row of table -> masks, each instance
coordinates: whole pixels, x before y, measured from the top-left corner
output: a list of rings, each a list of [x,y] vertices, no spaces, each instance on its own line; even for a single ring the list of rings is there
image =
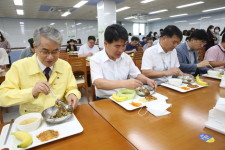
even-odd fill
[[[167,109],[172,113],[166,116],[156,117],[149,113],[143,116],[138,115],[138,110],[128,111],[108,99],[99,101],[91,102],[88,104],[79,105],[74,113],[80,122],[84,129],[82,133],[34,148],[39,150],[44,149],[54,150],[63,149],[91,149],[106,150],[114,149],[112,150],[122,149],[159,150],[172,150],[176,149],[181,150],[202,150],[202,149],[206,150],[210,149],[223,150],[225,149],[225,135],[204,127],[204,123],[208,120],[208,113],[215,105],[218,97],[225,97],[225,89],[219,87],[219,80],[204,78],[209,84],[209,86],[193,91],[185,93],[180,93],[164,87],[158,87],[156,92],[160,93],[168,97],[167,102],[172,104],[172,108]],[[208,134],[214,137],[215,142],[209,143],[202,141],[199,137],[200,134]],[[2,124],[0,127],[1,128],[6,124]]]

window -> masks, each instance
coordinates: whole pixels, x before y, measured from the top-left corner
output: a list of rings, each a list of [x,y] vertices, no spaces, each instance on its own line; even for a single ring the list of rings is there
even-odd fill
[[[145,35],[145,24],[135,23],[133,25],[133,35],[139,35],[140,32],[142,34],[140,35]]]

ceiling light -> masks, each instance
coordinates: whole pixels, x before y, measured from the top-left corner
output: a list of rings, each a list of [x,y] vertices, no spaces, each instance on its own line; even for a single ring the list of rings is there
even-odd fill
[[[75,25],[79,25],[83,23],[78,23]]]
[[[20,25],[23,25],[24,23],[25,22],[20,22]]]
[[[89,1],[81,1],[72,7],[76,8],[79,8],[88,2]]]
[[[187,20],[183,20],[179,21],[175,21],[174,23],[178,23],[187,22]]]
[[[123,18],[126,19],[134,19],[136,17],[132,16],[130,17]]]
[[[196,2],[188,4],[178,6],[175,8],[182,8],[191,6],[198,5],[204,3],[203,1],[198,1],[200,2]]]
[[[24,5],[23,4],[23,1],[21,0],[14,0],[14,4],[20,6]]]
[[[60,16],[65,17],[71,14],[72,13],[68,11],[64,13]]]
[[[202,17],[196,20],[201,20],[209,18],[211,18],[211,16],[206,16],[208,17]]]
[[[155,0],[144,0],[139,3],[148,3],[153,1]]]
[[[124,11],[125,10],[131,8],[127,6],[125,7],[123,7],[116,10],[116,12]]]
[[[193,23],[188,23],[191,24],[199,24],[201,22],[191,22]]]
[[[216,19],[213,20],[220,20],[225,19],[225,18],[218,18]]]
[[[160,18],[151,18],[153,19],[148,19],[148,21],[152,21],[162,19]]]
[[[168,11],[167,9],[162,9],[164,10],[152,11],[154,12],[149,12],[149,14],[155,14],[163,12]]]
[[[52,26],[56,23],[52,23],[50,25]]]
[[[24,11],[21,9],[16,9],[18,15],[24,15]]]
[[[205,10],[201,11],[203,12],[216,11],[216,10],[225,9],[225,7],[218,7],[220,8],[216,8]]]
[[[180,14],[171,16],[169,17],[176,17],[188,15],[189,14]]]

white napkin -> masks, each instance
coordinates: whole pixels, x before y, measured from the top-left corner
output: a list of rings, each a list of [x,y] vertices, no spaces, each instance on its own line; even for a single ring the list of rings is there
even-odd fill
[[[147,102],[146,105],[148,111],[155,116],[158,116],[156,117],[166,115],[170,113],[171,112],[167,111],[167,108],[171,107],[172,104],[165,103],[167,102],[164,100],[155,100],[153,101]]]
[[[225,98],[219,98],[217,101],[217,102],[214,108],[223,112],[224,112],[225,115]]]

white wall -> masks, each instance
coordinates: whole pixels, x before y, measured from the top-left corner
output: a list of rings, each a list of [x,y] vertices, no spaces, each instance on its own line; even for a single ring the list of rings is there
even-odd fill
[[[190,30],[192,27],[200,29],[205,29],[206,31],[209,25],[213,25],[214,27],[219,26],[222,32],[223,28],[224,30],[225,24],[225,13],[218,13],[216,14],[209,14],[200,16],[192,17],[185,17],[177,19],[165,21],[157,21],[152,23],[148,23],[147,25],[148,31],[158,32],[159,34],[159,30],[162,28],[163,29],[168,25],[176,25],[181,31],[186,30]],[[175,22],[177,21],[187,21],[185,22]],[[203,17],[209,17],[211,18],[203,18]],[[202,17],[203,19],[199,20],[197,20],[201,18]],[[219,19],[220,18],[222,19]]]

